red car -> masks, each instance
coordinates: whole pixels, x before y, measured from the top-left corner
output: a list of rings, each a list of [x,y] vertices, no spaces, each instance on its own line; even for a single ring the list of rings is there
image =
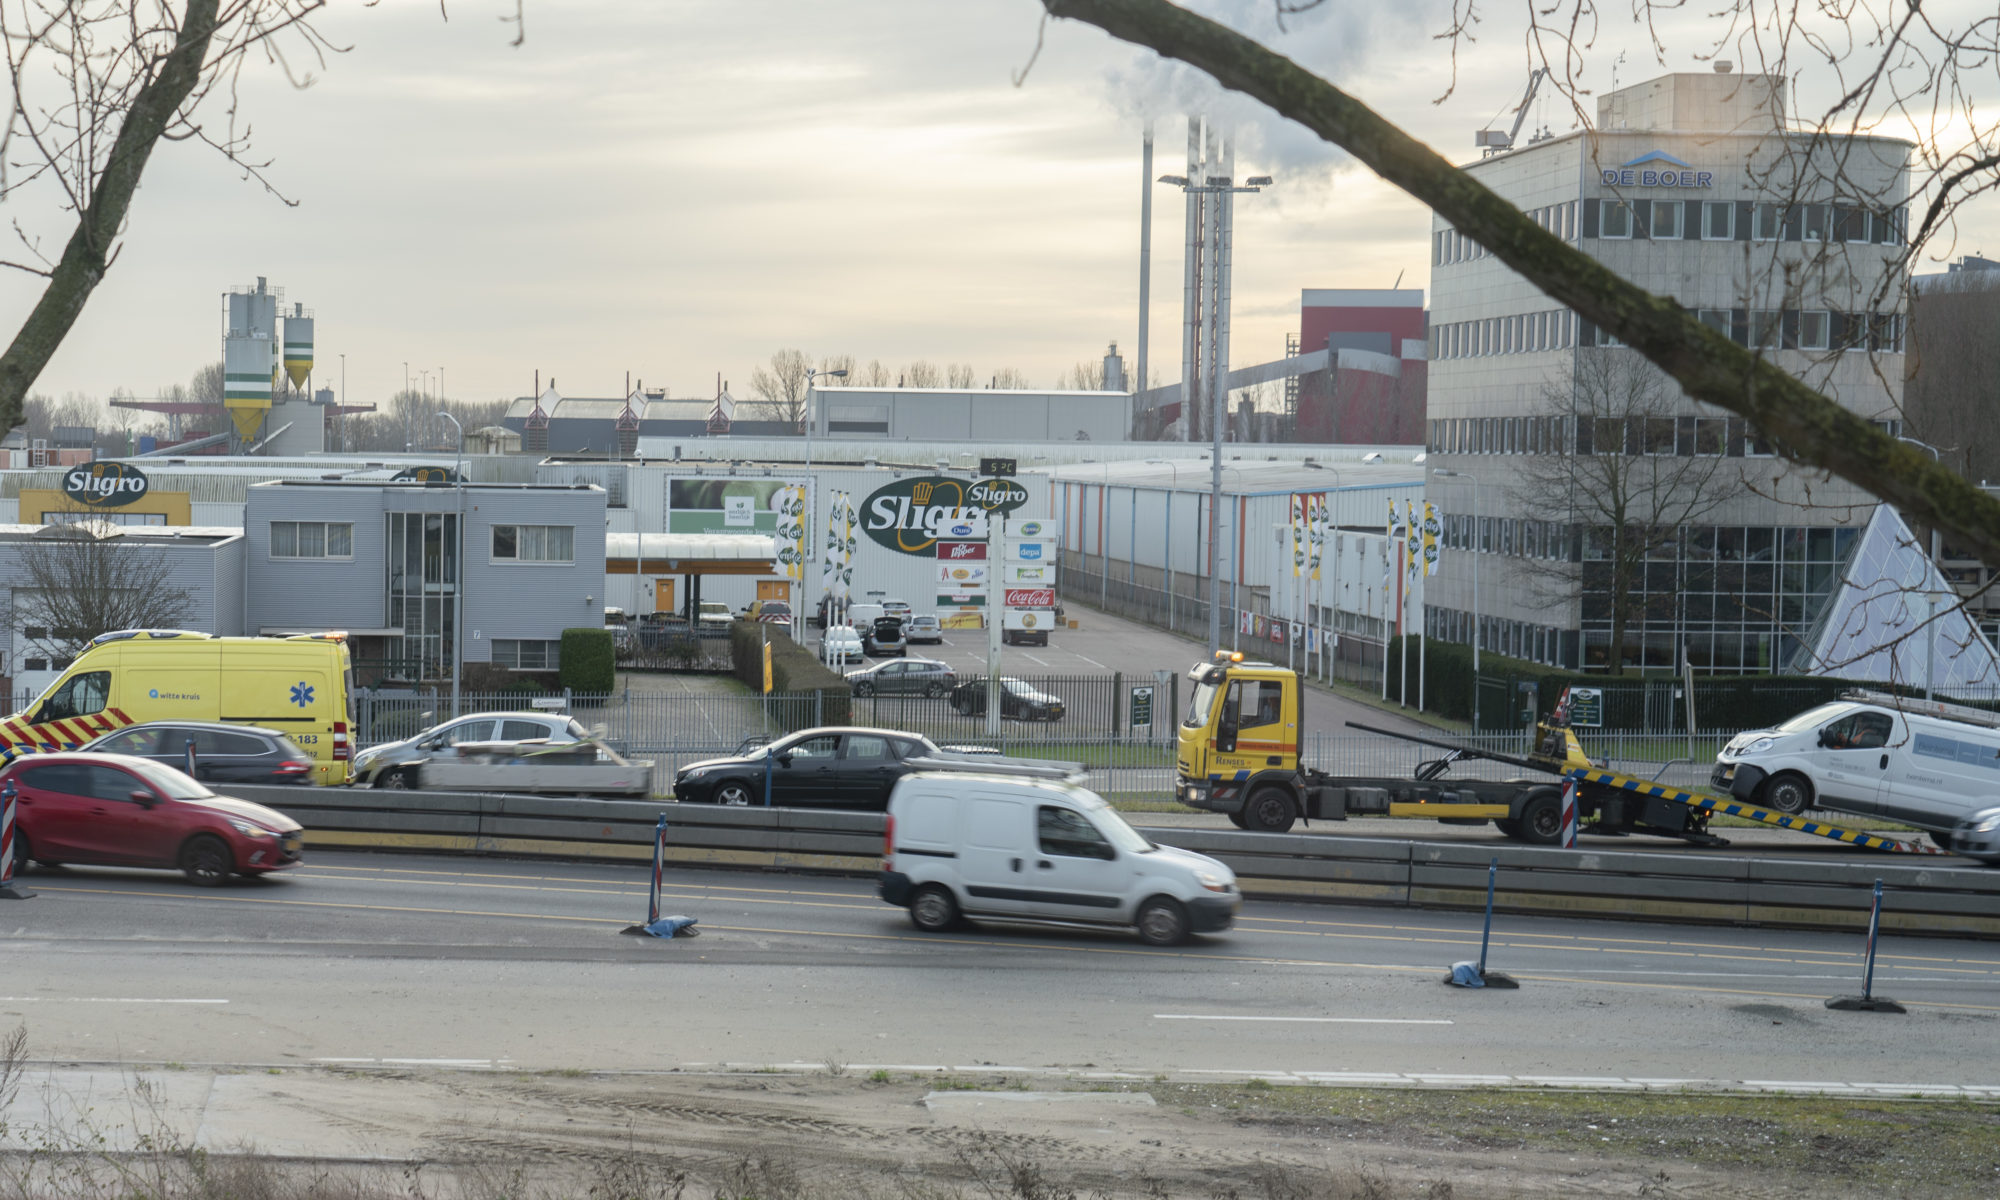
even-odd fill
[[[19,791],[14,845],[17,874],[32,860],[48,867],[65,863],[179,869],[197,886],[219,886],[233,874],[256,875],[299,865],[303,828],[288,816],[258,804],[216,794],[180,770],[131,755],[75,752],[36,754],[15,759],[0,770],[0,787],[11,781]]]

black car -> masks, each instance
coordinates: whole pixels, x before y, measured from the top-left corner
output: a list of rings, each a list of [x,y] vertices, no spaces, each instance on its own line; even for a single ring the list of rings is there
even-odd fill
[[[781,807],[825,807],[885,811],[893,784],[910,771],[909,760],[942,754],[935,744],[920,735],[874,728],[838,727],[808,729],[785,737],[751,753],[693,763],[676,772],[673,795],[680,803],[708,803],[739,806],[765,804],[768,779],[770,805]]]
[[[949,665],[935,660],[906,657],[899,661],[883,663],[849,672],[845,676],[855,697],[918,694],[934,698],[943,696],[950,692],[957,682],[955,673]]]
[[[1022,680],[1004,677],[1000,679],[1001,715],[1005,718],[1054,721],[1061,719],[1065,711],[1063,701],[1057,697],[1039,690]],[[987,680],[981,676],[958,685],[951,693],[952,706],[962,715],[977,715],[986,712]]]
[[[860,630],[865,656],[906,656],[907,648],[900,617],[882,616],[866,624]]]
[[[222,783],[283,784],[311,782],[314,760],[282,732],[258,727],[205,722],[150,722],[133,725],[95,739],[78,748],[84,752],[129,754],[187,771],[199,780]],[[196,765],[190,771],[187,764],[191,742]]]

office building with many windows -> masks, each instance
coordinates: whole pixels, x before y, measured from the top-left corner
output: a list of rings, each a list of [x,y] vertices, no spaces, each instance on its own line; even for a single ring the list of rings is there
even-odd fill
[[[1684,658],[1699,672],[1742,673],[1790,669],[1876,501],[1853,486],[1790,463],[1738,416],[1694,401],[1612,336],[1549,298],[1439,219],[1433,229],[1427,449],[1448,552],[1425,594],[1426,629],[1446,641],[1478,642],[1488,651],[1576,669],[1673,668]],[[1853,411],[1900,433],[1908,143],[1890,138],[1816,136],[1786,120],[1782,78],[1718,73],[1667,75],[1600,98],[1596,127],[1493,154],[1465,168],[1557,236],[1651,292],[1672,298],[1718,332],[1767,357]]]
[[[562,630],[602,625],[605,591],[606,492],[596,485],[464,484],[327,479],[318,481],[276,480],[248,487],[244,523],[248,570],[248,633],[277,634],[341,628],[350,634],[358,674],[404,679],[449,678],[463,587],[463,662],[523,671],[556,670]]]

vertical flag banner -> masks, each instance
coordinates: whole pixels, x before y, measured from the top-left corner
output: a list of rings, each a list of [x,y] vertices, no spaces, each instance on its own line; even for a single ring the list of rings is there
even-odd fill
[[[772,503],[777,515],[774,541],[781,575],[793,581],[802,580],[804,572],[806,529],[805,504],[806,489],[797,485],[786,485],[773,494]]]
[[[1426,499],[1422,527],[1423,576],[1428,577],[1436,573],[1440,554],[1441,540],[1441,522],[1434,504]]]
[[[1418,517],[1418,512],[1414,499],[1406,499],[1407,515],[1405,530],[1407,548],[1406,571],[1411,578],[1415,578],[1421,569],[1422,559],[1423,530]]]
[[[1328,521],[1328,498],[1323,494],[1315,494],[1307,497],[1308,504],[1309,556],[1310,577],[1317,582],[1321,577],[1321,565],[1325,547]]]
[[[1394,547],[1398,536],[1397,529],[1397,512],[1395,500],[1392,498],[1388,500],[1389,510],[1383,552],[1383,567],[1382,586],[1387,589],[1393,577],[1393,561]]]
[[[827,516],[827,525],[822,550],[821,595],[823,600],[834,600],[841,572],[844,547],[841,538],[840,514],[845,492],[835,491],[830,494]]]
[[[842,603],[846,605],[851,599],[851,586],[856,547],[856,526],[857,516],[851,492],[839,492],[841,515],[840,534],[842,541],[841,573],[839,583],[839,592]]]
[[[1305,557],[1304,509],[1307,497],[1295,492],[1288,496],[1289,521],[1291,539],[1291,572],[1294,579],[1299,578],[1303,572]]]

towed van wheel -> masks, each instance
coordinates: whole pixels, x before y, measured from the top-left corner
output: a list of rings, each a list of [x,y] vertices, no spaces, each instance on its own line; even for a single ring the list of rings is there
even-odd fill
[[[948,888],[937,884],[927,884],[918,888],[911,898],[909,905],[910,918],[916,928],[925,932],[945,932],[958,927],[961,917],[957,903]]]
[[[863,682],[857,682],[853,688],[853,694],[858,698],[864,698],[873,696],[875,689],[873,683]]]
[[[748,786],[738,781],[729,781],[717,787],[714,796],[714,802],[721,805],[743,807],[751,805],[752,799]]]
[[[1288,792],[1280,788],[1268,787],[1252,793],[1242,809],[1243,828],[1262,832],[1285,833],[1292,827],[1297,815],[1296,805]]]
[[[406,767],[398,767],[384,770],[376,778],[376,787],[391,790],[413,790],[415,786],[413,769]]]
[[[1185,908],[1177,901],[1169,897],[1156,896],[1143,903],[1138,911],[1135,923],[1140,940],[1149,945],[1163,947],[1177,945],[1185,941],[1189,933],[1190,924]]]
[[[219,838],[204,835],[191,839],[183,849],[180,858],[180,867],[190,882],[203,887],[216,887],[224,883],[234,871],[230,850]]]
[[[1792,772],[1784,772],[1773,777],[1764,786],[1761,799],[1764,807],[1789,815],[1800,813],[1811,806],[1813,797],[1811,785],[1804,777]]]

